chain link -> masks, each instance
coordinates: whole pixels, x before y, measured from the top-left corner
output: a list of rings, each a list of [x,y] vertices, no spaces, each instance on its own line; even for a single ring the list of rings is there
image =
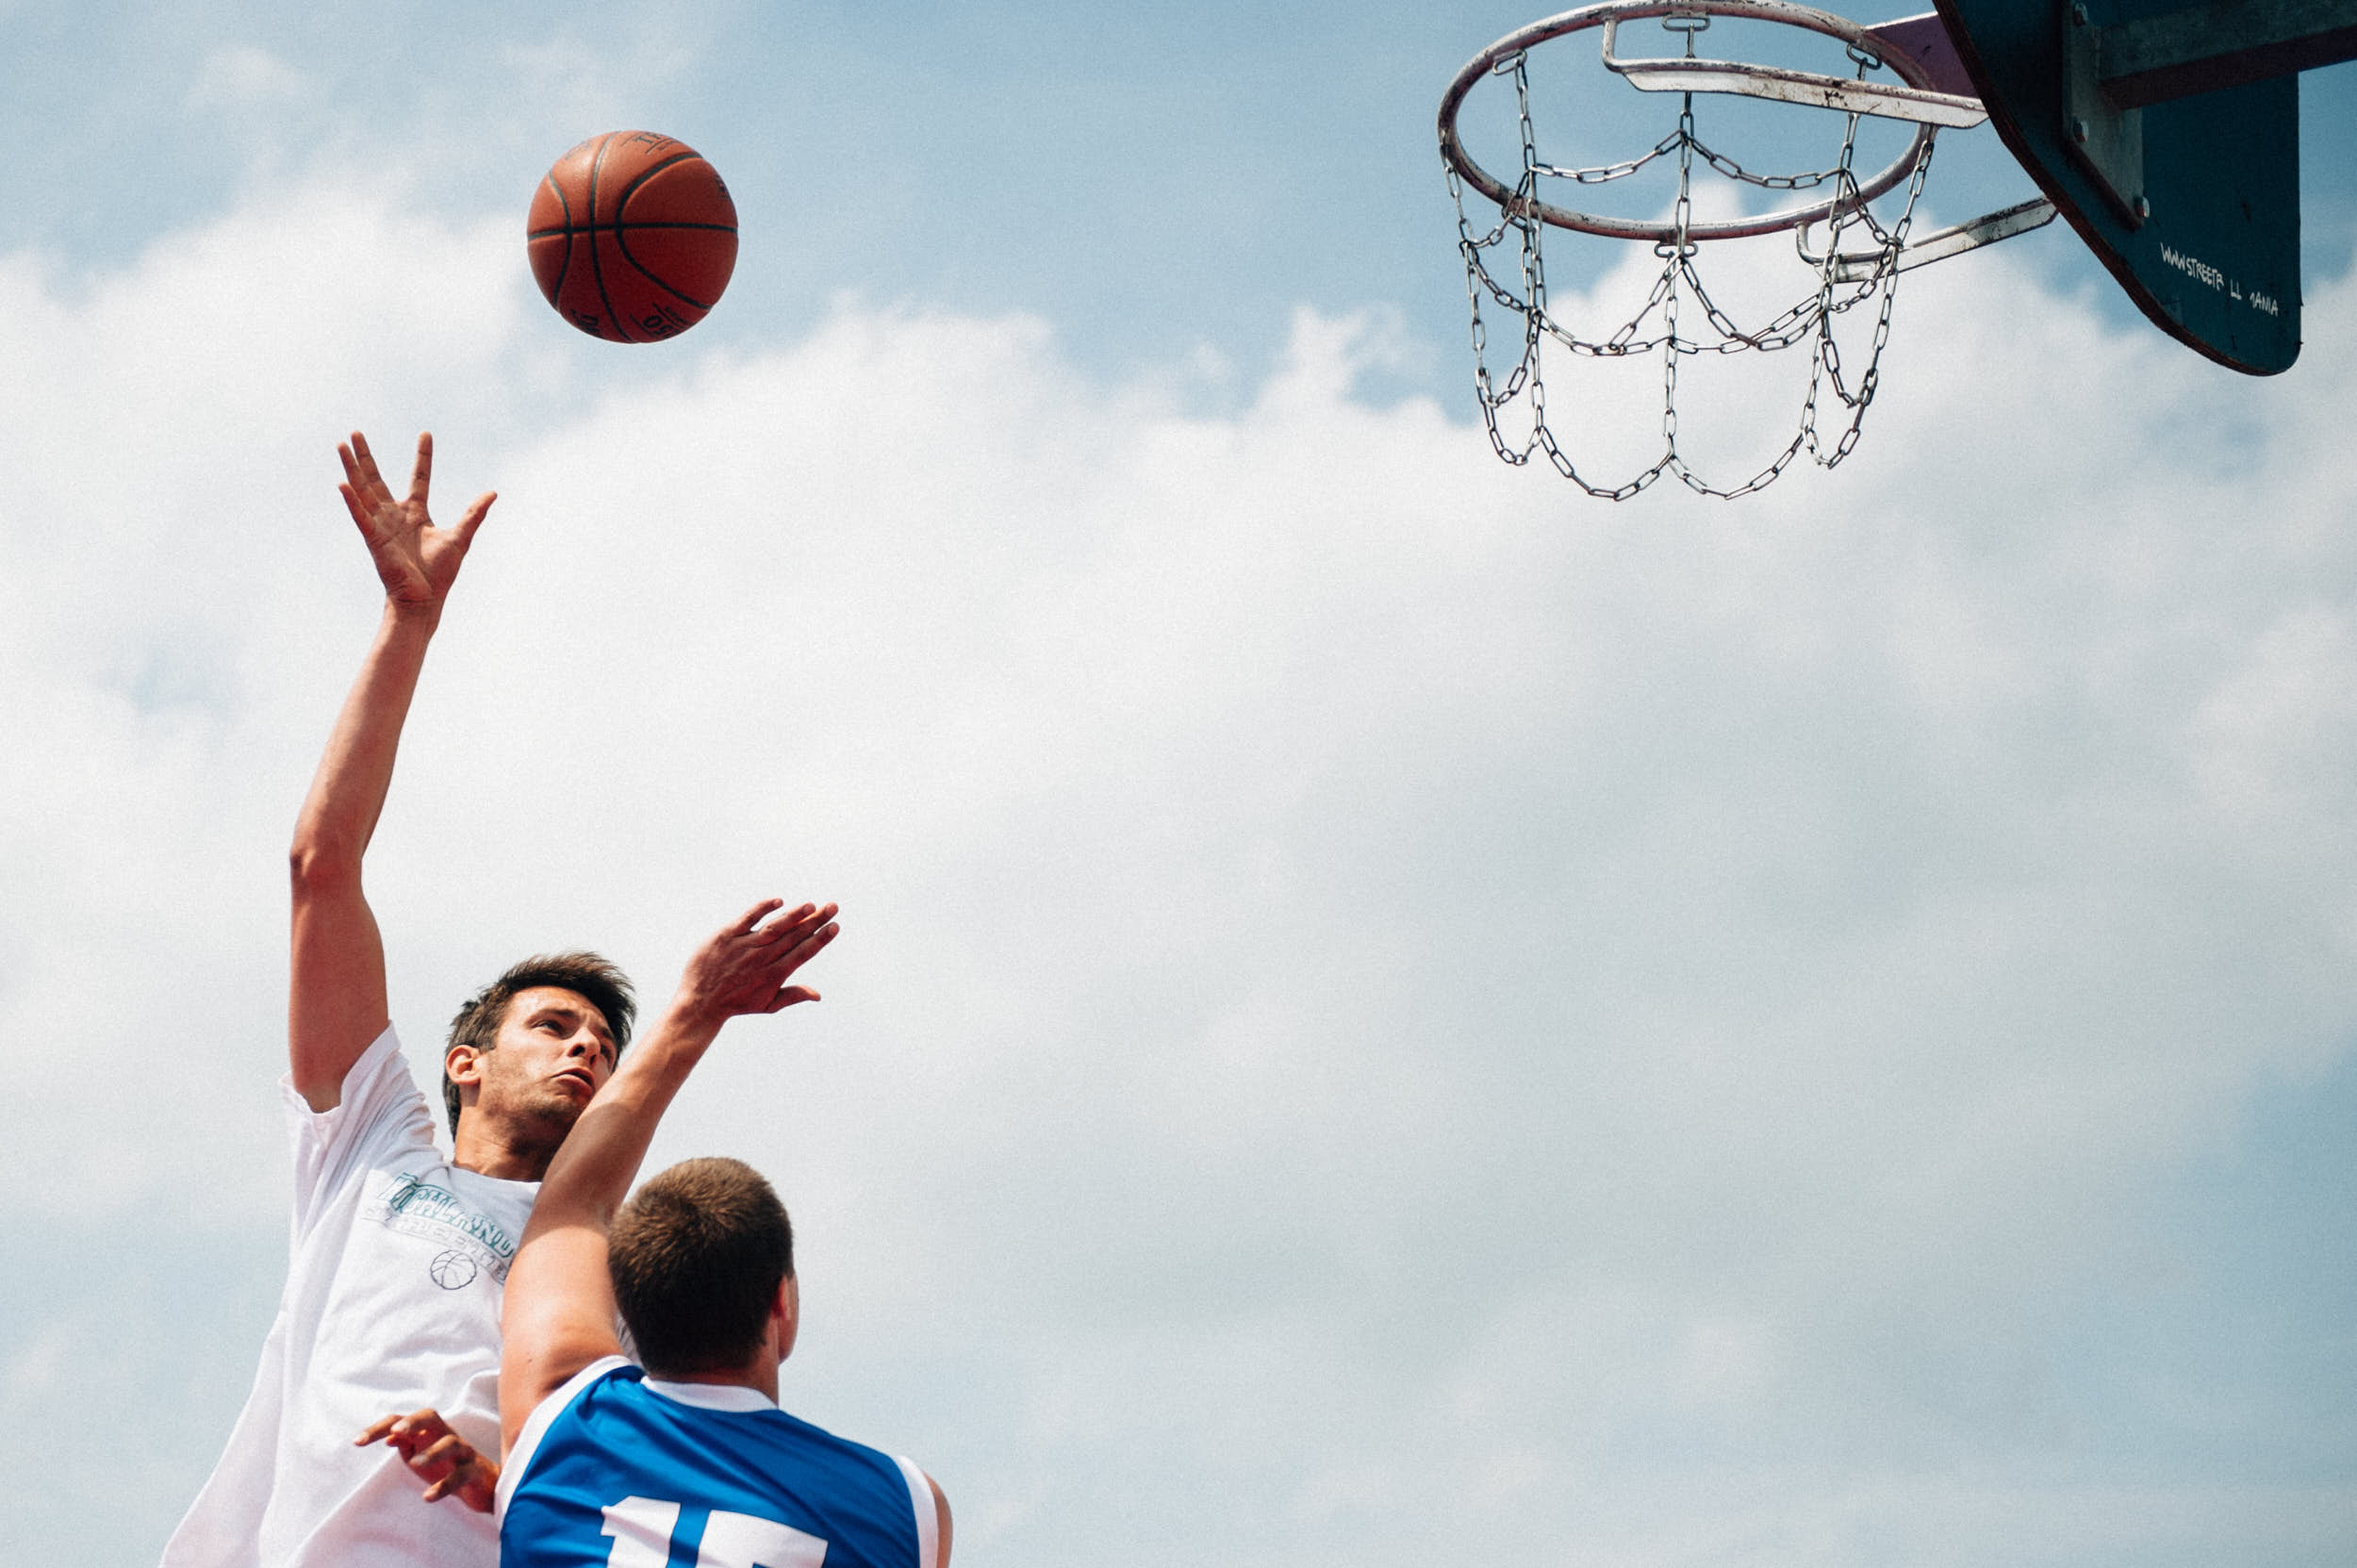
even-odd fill
[[[1498,61],[1492,74],[1511,78],[1516,93],[1522,157],[1520,176],[1494,226],[1476,233],[1459,172],[1444,162],[1466,273],[1476,393],[1492,450],[1505,463],[1521,468],[1541,454],[1559,473],[1592,496],[1618,501],[1639,494],[1667,473],[1702,495],[1732,499],[1764,489],[1805,450],[1821,467],[1835,467],[1853,451],[1879,385],[1879,361],[1890,331],[1897,267],[1929,169],[1930,141],[1910,174],[1902,209],[1886,226],[1862,201],[1853,164],[1861,115],[1848,113],[1838,157],[1831,168],[1794,174],[1756,174],[1706,145],[1695,132],[1693,94],[1682,94],[1678,126],[1645,154],[1622,162],[1587,168],[1562,168],[1540,157],[1525,54]],[[1583,337],[1548,309],[1539,191],[1543,179],[1596,184],[1624,178],[1671,156],[1677,161],[1672,238],[1653,247],[1663,266],[1637,313],[1601,338]],[[1826,240],[1813,290],[1763,324],[1746,329],[1713,299],[1696,266],[1700,245],[1690,238],[1695,160],[1724,177],[1767,190],[1796,190],[1833,186]],[[1771,462],[1739,487],[1715,487],[1687,464],[1679,452],[1676,404],[1679,361],[1687,356],[1789,349],[1809,342],[1809,376],[1795,435]],[[1661,452],[1650,465],[1618,486],[1591,482],[1559,446],[1550,425],[1541,359],[1549,345],[1577,356],[1615,359],[1658,353],[1662,355]],[[1854,385],[1847,378],[1834,326],[1839,318],[1871,301],[1875,306],[1871,349]],[[1491,365],[1484,300],[1522,320],[1520,354],[1501,384]],[[1843,233],[1857,229],[1872,240],[1875,263],[1867,277],[1845,283],[1837,276]],[[1708,336],[1681,336],[1681,302],[1691,299],[1708,328]],[[1663,26],[1685,33],[1688,55],[1708,17],[1665,17]],[[1846,413],[1839,434],[1829,438],[1819,430],[1821,405]],[[1520,400],[1527,433],[1509,437],[1500,415]],[[1850,47],[1860,75],[1881,64],[1869,53]],[[1492,268],[1491,256],[1512,256],[1512,273],[1503,282]]]

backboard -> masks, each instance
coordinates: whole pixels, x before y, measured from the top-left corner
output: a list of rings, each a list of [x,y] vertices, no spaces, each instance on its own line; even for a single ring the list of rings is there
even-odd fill
[[[1936,0],[1960,57],[2007,148],[2146,315],[2161,329],[2209,357],[2246,373],[2270,374],[2288,369],[2299,352],[2299,209],[2297,74],[2287,74],[2120,108],[2140,94],[2122,71],[2132,53],[2188,13],[2180,0]],[[2146,91],[2183,91],[2184,83],[2164,81]]]

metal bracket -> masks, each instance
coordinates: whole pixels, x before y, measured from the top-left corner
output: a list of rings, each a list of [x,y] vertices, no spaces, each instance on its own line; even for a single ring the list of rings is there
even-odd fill
[[[2102,28],[2101,59],[2103,92],[2114,104],[2133,108],[2357,58],[2357,0],[2200,0],[2194,5]]]
[[[2181,8],[2110,25],[2093,25],[2085,0],[2061,0],[2067,143],[2131,228],[2139,227],[2151,212],[2143,183],[2142,107],[2357,58],[2357,0],[2198,0]]]
[[[2061,0],[2061,18],[2066,144],[2130,229],[2139,228],[2151,212],[2145,191],[2141,107],[2120,107],[2102,91],[2102,48],[2105,29],[2092,24],[2085,0]]]
[[[1978,98],[1899,84],[1876,84],[1854,78],[1733,61],[1689,58],[1623,59],[1614,55],[1618,17],[1603,24],[1602,63],[1642,91],[1735,93],[1809,107],[1966,129],[1986,121],[1986,112]]]
[[[1832,256],[1832,282],[1845,284],[1872,281],[1886,270],[1898,272],[1953,256],[2045,225],[2057,215],[2052,203],[2040,196],[1967,223],[1939,229],[1900,248],[1893,258],[1881,249]],[[1802,260],[1813,267],[1823,267],[1829,258],[1808,248],[1808,235],[1815,220],[1795,228],[1795,243]]]

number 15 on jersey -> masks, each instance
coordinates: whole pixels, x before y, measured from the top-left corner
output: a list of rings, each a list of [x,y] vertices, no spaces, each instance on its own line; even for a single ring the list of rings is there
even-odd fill
[[[716,1509],[707,1517],[697,1558],[697,1568],[822,1568],[829,1543],[824,1540],[778,1522]],[[602,1510],[602,1534],[614,1538],[606,1568],[668,1568],[673,1536],[683,1507],[682,1503],[632,1495]]]

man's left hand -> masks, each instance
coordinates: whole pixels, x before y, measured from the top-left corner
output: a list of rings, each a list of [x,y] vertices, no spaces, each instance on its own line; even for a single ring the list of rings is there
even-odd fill
[[[773,1014],[788,1006],[818,999],[816,992],[789,982],[793,975],[834,938],[836,905],[804,904],[782,915],[783,900],[766,900],[706,941],[688,964],[672,1004],[674,1015],[716,1027],[730,1017],[754,1014]]]
[[[399,1452],[412,1473],[428,1483],[422,1496],[428,1503],[453,1496],[476,1512],[491,1513],[500,1472],[497,1463],[486,1459],[451,1428],[436,1410],[424,1409],[406,1415],[388,1415],[371,1426],[355,1440],[355,1446],[385,1441]]]

